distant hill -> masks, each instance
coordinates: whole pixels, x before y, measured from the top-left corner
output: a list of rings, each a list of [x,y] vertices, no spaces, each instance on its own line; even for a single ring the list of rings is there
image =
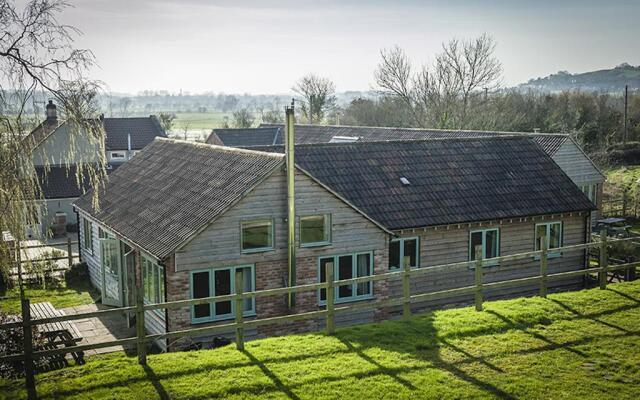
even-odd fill
[[[636,90],[640,89],[640,66],[633,66],[626,63],[622,63],[614,68],[574,74],[563,71],[541,78],[532,79],[527,82],[517,86],[518,89],[526,90],[531,89],[540,91],[551,92],[567,90],[600,91],[607,92],[619,92],[624,89],[625,84],[629,86],[629,90]]]

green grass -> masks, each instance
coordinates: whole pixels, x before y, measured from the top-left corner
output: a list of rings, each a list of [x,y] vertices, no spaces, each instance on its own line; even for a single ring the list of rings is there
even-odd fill
[[[476,312],[470,307],[423,314],[406,321],[391,321],[338,330],[335,336],[319,334],[296,335],[248,342],[245,351],[237,351],[232,345],[215,350],[149,355],[147,367],[139,366],[134,358],[119,354],[92,358],[86,365],[40,374],[36,377],[40,398],[109,399],[150,399],[154,398],[225,399],[255,398],[310,399],[454,399],[458,398],[589,399],[637,399],[640,388],[640,281],[610,285],[606,291],[596,289],[550,295],[548,299],[528,298],[485,303],[485,312]],[[0,392],[7,398],[23,398],[22,381],[0,381]]]
[[[39,285],[28,286],[25,290],[25,296],[30,299],[30,303],[35,303],[49,301],[57,308],[62,308],[93,303],[100,296],[90,283],[88,277],[70,279],[68,281],[57,283],[49,283],[46,289],[42,289]],[[8,314],[19,314],[21,309],[20,302],[19,291],[17,287],[5,291],[4,293],[0,293],[0,312]]]
[[[176,118],[173,122],[172,130],[182,130],[186,128],[191,130],[200,129],[204,129],[208,130],[222,126],[224,116],[231,118],[231,113],[227,113],[220,111],[209,111],[211,112],[199,113],[195,112],[187,113],[176,113]]]

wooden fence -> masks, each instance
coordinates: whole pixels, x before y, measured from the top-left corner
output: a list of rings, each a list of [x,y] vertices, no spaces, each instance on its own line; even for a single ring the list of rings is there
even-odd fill
[[[52,273],[61,272],[65,272],[70,269],[73,264],[73,260],[76,259],[79,261],[79,255],[74,255],[72,247],[74,245],[78,245],[79,241],[73,241],[69,238],[67,238],[66,242],[57,244],[45,244],[29,245],[23,246],[18,243],[16,245],[13,252],[13,257],[17,265],[19,265],[41,262],[50,261],[67,260],[67,267],[60,267],[48,268],[47,271]],[[58,256],[51,256],[45,257],[37,256],[34,258],[29,255],[27,250],[42,248],[52,248],[57,251],[60,246],[66,247],[66,255]],[[20,274],[19,268],[16,268],[9,273],[9,277],[17,278]]]
[[[548,252],[546,240],[543,236],[541,250],[487,259],[483,259],[481,246],[476,247],[475,260],[449,264],[411,269],[408,260],[404,260],[404,268],[399,271],[342,280],[334,280],[333,264],[326,265],[326,282],[247,292],[243,292],[241,271],[236,271],[236,294],[149,304],[144,304],[142,291],[137,289],[135,306],[31,320],[28,299],[22,299],[22,321],[0,325],[0,329],[22,328],[24,332],[24,353],[0,356],[0,362],[23,361],[25,366],[26,385],[30,398],[36,398],[34,365],[32,360],[42,357],[114,346],[136,345],[138,361],[142,365],[146,364],[147,344],[159,340],[198,336],[235,331],[237,349],[244,349],[244,332],[245,328],[325,317],[327,334],[333,334],[335,330],[335,314],[348,311],[377,309],[383,307],[402,306],[403,319],[411,316],[411,303],[444,298],[455,295],[474,294],[475,310],[482,311],[484,294],[487,289],[514,287],[534,283],[539,283],[539,295],[546,298],[549,281],[598,273],[599,289],[606,289],[608,272],[639,267],[640,261],[609,266],[607,243],[630,241],[638,238],[611,239],[602,234],[599,241],[556,248],[552,252],[575,251],[586,251],[591,248],[599,248],[599,265],[566,272],[548,273]],[[136,312],[136,337],[48,350],[35,350],[32,343],[31,328],[36,325],[119,314],[125,312]],[[233,322],[164,333],[147,335],[144,328],[145,310],[172,309],[235,300],[235,318]],[[243,300],[259,297],[290,294],[326,289],[326,307],[322,310],[259,319],[245,320],[243,316]],[[335,288],[342,285],[380,281],[391,279],[402,279],[402,298],[378,300],[335,307]],[[470,286],[411,295],[409,287],[411,277],[430,273],[434,271],[465,266],[474,269],[474,284]],[[482,266],[489,261],[493,263],[517,260],[539,256],[539,275],[494,282],[483,282],[484,271]]]
[[[638,196],[634,196],[624,191],[620,196],[615,197],[611,195],[604,195],[602,201],[602,215],[606,217],[627,217],[640,218],[640,200]]]

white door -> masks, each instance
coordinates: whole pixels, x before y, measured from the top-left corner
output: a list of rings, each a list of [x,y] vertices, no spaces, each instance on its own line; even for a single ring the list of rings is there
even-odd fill
[[[100,241],[102,280],[102,304],[121,307],[123,305],[122,284],[122,270],[120,252],[120,245],[118,240],[110,238],[102,238]]]

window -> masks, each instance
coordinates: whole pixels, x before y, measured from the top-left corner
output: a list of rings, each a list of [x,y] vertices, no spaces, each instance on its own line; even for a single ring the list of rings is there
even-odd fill
[[[257,252],[273,250],[274,246],[274,226],[272,218],[261,220],[245,221],[241,222],[241,249],[243,253]]]
[[[370,251],[365,253],[359,253],[319,258],[319,270],[320,282],[326,282],[326,267],[328,263],[333,263],[334,269],[334,280],[344,280],[373,275],[373,256]],[[341,285],[335,289],[335,302],[344,302],[370,298],[372,297],[372,282],[366,282]],[[319,293],[321,305],[326,301],[326,289],[320,289]]]
[[[195,271],[191,273],[191,298],[202,298],[227,295],[235,293],[235,272],[241,269],[243,278],[243,292],[255,291],[255,284],[254,265],[249,266],[243,266],[219,268],[206,270]],[[191,313],[191,317],[192,323],[198,323],[233,318],[235,315],[235,300],[226,301],[192,306]],[[244,299],[243,306],[243,315],[248,316],[255,315],[255,298]]]
[[[144,301],[147,303],[159,303],[165,301],[165,295],[164,268],[151,259],[142,254],[141,259],[143,282]],[[164,311],[162,309],[153,311],[162,316],[164,316]]]
[[[391,240],[389,250],[389,269],[394,270],[403,268],[403,264],[402,260],[408,260],[411,267],[414,268],[419,266],[419,237],[412,237],[410,238],[399,238]]]
[[[596,200],[596,187],[598,187],[594,184],[590,184],[592,185],[583,185],[582,184],[581,189],[589,199],[590,200],[595,204]]]
[[[300,241],[301,247],[305,247],[318,246],[330,244],[331,240],[331,219],[330,214],[321,215],[300,217]]]
[[[499,257],[499,229],[489,229],[470,232],[469,249],[469,261],[475,261],[475,249],[478,245],[482,246],[482,251],[483,259],[489,259]],[[482,265],[498,265],[497,261],[488,260]]]
[[[83,248],[86,250],[90,251],[91,254],[93,254],[93,244],[92,229],[92,225],[91,221],[85,218],[83,218],[83,223],[82,227],[83,231]]]
[[[113,151],[109,152],[109,158],[110,160],[119,161],[124,161],[126,158],[126,151]]]
[[[551,222],[547,223],[535,224],[535,250],[537,251],[541,249],[541,240],[540,240],[543,235],[546,236],[547,246],[549,250],[561,247],[562,245],[562,235],[563,237],[562,228],[562,222]],[[550,252],[548,256],[560,256],[560,252]]]

